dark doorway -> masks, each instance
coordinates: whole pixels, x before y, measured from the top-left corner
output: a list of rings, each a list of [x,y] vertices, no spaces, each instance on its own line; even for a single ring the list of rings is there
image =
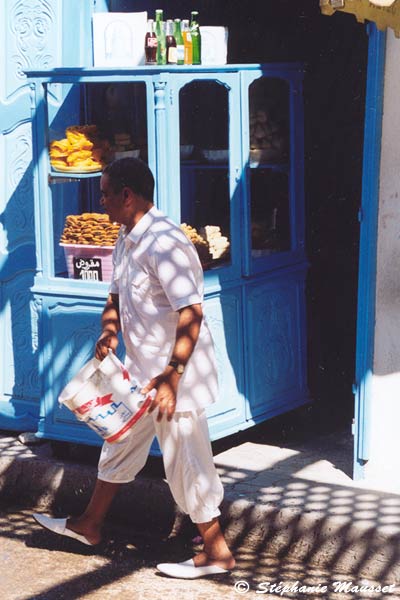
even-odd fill
[[[351,421],[354,409],[352,389],[355,367],[359,235],[358,213],[361,200],[361,191],[364,115],[368,38],[365,26],[356,22],[353,16],[338,12],[333,17],[321,16],[318,0],[255,0],[251,3],[234,0],[227,2],[216,2],[212,0],[182,1],[112,0],[109,5],[112,11],[148,11],[150,18],[156,8],[163,8],[166,18],[189,17],[191,10],[199,10],[200,24],[229,26],[228,62],[233,63],[254,63],[300,61],[305,63],[304,97],[305,105],[305,185],[307,252],[310,265],[307,287],[308,309],[308,344],[309,386],[314,405],[314,424],[325,432]]]

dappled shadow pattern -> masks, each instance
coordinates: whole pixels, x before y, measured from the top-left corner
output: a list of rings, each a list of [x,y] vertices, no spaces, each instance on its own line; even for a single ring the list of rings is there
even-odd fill
[[[27,552],[30,548],[44,565],[53,563],[62,552],[62,563],[52,575],[46,573],[41,582],[39,595],[18,595],[18,600],[74,598],[93,593],[103,600],[117,585],[119,598],[131,592],[131,581],[152,580],[153,596],[136,594],[134,598],[163,598],[162,586],[167,586],[165,594],[178,589],[181,597],[190,589],[193,598],[236,598],[233,588],[235,582],[243,578],[254,592],[262,582],[300,582],[304,585],[328,585],[327,594],[316,594],[314,598],[366,598],[353,592],[349,596],[335,592],[334,583],[338,581],[360,583],[365,579],[379,585],[389,585],[400,582],[400,496],[361,488],[341,473],[333,479],[332,472],[338,472],[323,452],[315,453],[305,446],[300,450],[288,449],[248,442],[235,449],[233,454],[215,456],[215,460],[225,487],[225,498],[222,508],[222,525],[239,565],[232,574],[211,582],[198,583],[174,582],[156,574],[154,568],[157,562],[186,560],[200,547],[193,547],[194,528],[175,506],[160,472],[156,477],[148,471],[132,495],[124,487],[107,521],[104,542],[95,548],[87,548],[73,540],[54,535],[39,528],[27,512],[16,513],[4,519],[0,529],[3,541],[15,539],[25,543]],[[68,475],[67,463],[55,461],[61,470],[59,491],[55,493],[52,503],[41,508],[64,517],[76,501],[76,492],[81,488],[81,477]],[[29,450],[25,449],[26,466],[35,467]],[[14,473],[11,463],[7,473],[3,474],[3,481]],[[96,469],[87,465],[92,478]],[[37,489],[44,493],[45,488],[38,485]],[[34,499],[40,503],[41,499],[38,494]],[[68,562],[75,560],[68,571]]]
[[[130,598],[159,600],[173,593],[183,599],[206,600],[212,597],[219,600],[238,598],[234,585],[244,581],[251,592],[262,591],[264,586],[274,583],[289,586],[313,586],[320,590],[326,585],[326,593],[291,594],[281,593],[277,597],[288,598],[306,597],[311,599],[322,598],[332,600],[352,598],[381,597],[376,595],[354,594],[337,593],[339,583],[355,585],[383,585],[386,580],[388,586],[395,581],[389,578],[357,575],[350,569],[335,567],[305,559],[299,556],[265,550],[260,547],[242,545],[236,549],[237,569],[231,574],[210,580],[192,581],[171,580],[156,573],[155,568],[157,562],[165,560],[178,561],[185,559],[195,549],[191,541],[180,536],[170,539],[160,540],[149,535],[141,536],[127,529],[108,525],[106,531],[106,540],[96,548],[87,548],[73,540],[56,536],[42,529],[34,523],[28,511],[15,509],[7,513],[0,510],[0,523],[3,557],[7,562],[7,555],[12,557],[13,568],[9,572],[8,600],[72,600],[80,598],[93,598],[105,600],[116,597],[122,600]],[[394,593],[387,596],[392,599],[400,597]],[[1,592],[4,579],[0,586]]]

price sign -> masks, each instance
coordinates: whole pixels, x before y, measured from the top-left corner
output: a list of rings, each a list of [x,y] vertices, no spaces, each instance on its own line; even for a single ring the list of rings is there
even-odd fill
[[[73,257],[74,278],[77,279],[91,281],[102,281],[102,262],[100,258]]]

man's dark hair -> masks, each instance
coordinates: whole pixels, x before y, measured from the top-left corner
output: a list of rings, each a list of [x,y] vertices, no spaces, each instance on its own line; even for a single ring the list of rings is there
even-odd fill
[[[148,165],[142,160],[135,158],[128,157],[126,158],[116,159],[104,168],[103,173],[108,175],[110,184],[115,193],[120,192],[124,187],[128,187],[135,193],[142,196],[150,202],[153,202],[154,186],[154,177]]]

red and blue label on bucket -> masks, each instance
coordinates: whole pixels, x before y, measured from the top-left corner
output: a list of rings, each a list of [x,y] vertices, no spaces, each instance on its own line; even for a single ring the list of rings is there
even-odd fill
[[[111,351],[103,361],[99,361],[95,358],[88,362],[67,385],[59,396],[59,402],[69,408],[79,420],[84,422],[106,441],[110,443],[120,441],[128,435],[136,422],[146,414],[154,396],[154,392],[150,393],[147,397],[141,394],[138,384],[131,376],[125,367]]]

